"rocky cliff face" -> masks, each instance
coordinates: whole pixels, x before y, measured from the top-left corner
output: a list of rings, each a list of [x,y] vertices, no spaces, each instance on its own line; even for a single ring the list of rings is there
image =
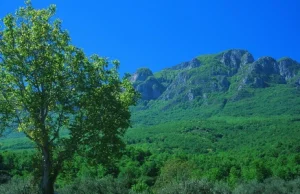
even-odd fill
[[[152,77],[148,77],[145,81],[141,83],[136,86],[136,90],[140,92],[142,95],[142,99],[145,100],[152,100],[156,99],[160,96],[161,96],[165,89],[157,80],[155,77],[151,76]]]
[[[151,70],[147,68],[141,68],[139,69],[132,75],[130,80],[132,80],[130,81],[134,83],[137,82],[142,82],[146,80],[149,76],[153,76],[153,74]]]
[[[299,70],[299,64],[295,61],[290,58],[283,58],[279,60],[278,63],[279,72],[280,74],[286,81],[296,76]]]
[[[244,96],[248,96],[245,91],[246,88],[262,88],[269,87],[273,84],[293,84],[300,88],[300,77],[299,73],[300,65],[299,63],[289,58],[284,58],[277,61],[271,57],[262,57],[255,61],[251,53],[245,50],[239,50],[235,49],[222,52],[215,55],[210,55],[200,56],[187,62],[184,62],[170,68],[165,69],[161,72],[154,74],[148,68],[142,68],[132,75],[131,79],[137,91],[141,92],[143,100],[153,100],[158,99],[162,100],[191,101],[197,99],[202,99],[210,93],[223,93],[236,91],[232,98],[236,100]]]
[[[267,87],[271,84],[285,84],[290,80],[296,76],[300,68],[300,64],[299,64],[295,61],[289,58],[285,58],[278,61],[270,57],[262,57],[253,63],[249,65],[248,71],[244,76],[242,83],[240,86],[240,88],[244,85],[249,85],[256,88],[262,88]]]
[[[231,68],[229,75],[233,75],[237,73],[241,66],[255,62],[253,57],[252,54],[245,50],[228,50],[218,55],[217,57],[220,61],[223,64]]]
[[[150,69],[146,68],[140,68],[142,69],[138,69],[132,76],[131,79],[130,79],[134,86],[136,90],[142,94],[142,99],[145,100],[151,100],[156,99],[162,94],[165,89],[158,81],[153,75],[152,71]]]
[[[200,66],[201,65],[200,61],[196,58],[195,58],[190,61],[181,63],[177,65],[170,68],[171,70],[175,70],[190,69],[195,68]]]
[[[262,57],[260,58],[252,64],[250,65],[250,69],[253,73],[260,74],[270,75],[273,74],[278,74],[279,72],[279,70],[278,65],[276,60],[270,57]]]

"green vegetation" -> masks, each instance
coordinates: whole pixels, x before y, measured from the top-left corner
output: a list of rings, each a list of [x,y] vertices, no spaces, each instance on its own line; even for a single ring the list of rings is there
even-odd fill
[[[60,22],[52,19],[56,7],[39,10],[34,10],[28,0],[27,7],[19,9],[16,15],[9,15],[4,18],[4,26],[0,35],[1,92],[0,97],[0,123],[3,136],[0,140],[0,193],[54,193],[54,190],[61,194],[78,193],[165,193],[232,193],[236,194],[249,193],[300,193],[300,116],[299,63],[288,58],[284,58],[277,61],[267,57],[255,61],[249,52],[241,50],[230,50],[218,54],[200,56],[193,60],[153,74],[148,68],[141,68],[130,78],[120,79],[117,71],[119,64],[116,60],[111,64],[105,59],[98,56],[86,57],[81,50],[71,45],[69,35],[62,30]],[[141,98],[136,106],[131,106],[136,102],[138,96],[133,87],[141,91]]]
[[[90,168],[86,159],[79,156],[74,157],[71,165],[66,164],[56,183],[56,189],[62,193],[82,192],[93,193],[175,193],[190,193],[201,192],[212,193],[216,192],[221,193],[270,193],[277,191],[284,193],[299,193],[300,159],[300,137],[299,133],[300,119],[296,116],[283,116],[253,117],[227,117],[217,116],[204,119],[198,118],[183,119],[176,121],[168,121],[153,125],[146,126],[141,124],[128,130],[125,137],[128,146],[122,158],[109,166],[97,165]],[[29,173],[23,170],[24,162],[14,159],[18,169],[13,173],[24,174]],[[15,154],[20,154],[21,158],[26,155],[20,151]],[[10,158],[4,155],[3,158]],[[13,179],[12,181],[21,181]]]
[[[94,55],[89,58],[82,51],[71,44],[69,34],[61,28],[61,21],[52,19],[55,12],[55,6],[51,6],[47,9],[35,10],[32,6],[30,1],[26,1],[26,7],[19,9],[15,15],[7,15],[3,20],[4,25],[0,35],[0,63],[1,67],[0,78],[1,85],[0,90],[0,131],[11,130],[22,132],[34,145],[37,152],[35,156],[36,164],[32,165],[37,169],[34,177],[41,179],[41,189],[44,194],[53,194],[56,180],[63,168],[64,164],[71,160],[76,153],[90,159],[90,163],[109,163],[119,156],[124,146],[121,136],[130,125],[130,115],[129,106],[134,105],[138,95],[127,78],[120,80],[117,70],[120,62],[115,61],[111,64],[104,58]],[[60,135],[63,130],[68,135]]]

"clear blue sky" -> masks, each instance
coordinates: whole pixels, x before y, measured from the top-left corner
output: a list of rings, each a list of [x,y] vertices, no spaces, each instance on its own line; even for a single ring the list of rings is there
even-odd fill
[[[72,43],[81,48],[89,55],[95,53],[121,61],[121,72],[128,72],[132,73],[139,67],[149,67],[155,72],[167,67],[172,66],[202,54],[214,53],[233,48],[240,48],[249,50],[256,58],[263,56],[271,56],[277,59],[287,55],[300,62],[300,0],[294,0],[165,0],[73,0],[32,0],[33,5],[37,8],[42,8],[52,4],[57,4],[57,17],[63,20],[63,27],[69,31],[72,39]],[[24,5],[24,0],[0,0],[0,17],[13,12],[19,7]]]

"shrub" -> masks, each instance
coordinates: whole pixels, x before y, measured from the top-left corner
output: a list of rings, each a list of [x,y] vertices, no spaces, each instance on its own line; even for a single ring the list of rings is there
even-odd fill
[[[0,185],[0,193],[3,194],[40,194],[38,186],[33,184],[32,179],[33,178],[20,179],[22,178],[13,178],[12,180],[5,184]]]
[[[178,184],[176,183],[172,183],[164,187],[160,188],[157,192],[159,194],[195,194],[193,193],[202,194],[227,194],[231,193],[229,188],[227,185],[223,184],[218,184],[220,183],[215,184],[206,180],[187,180],[189,181],[185,181]]]
[[[99,179],[90,179],[88,178],[78,179],[72,184],[60,189],[58,189],[58,193],[61,194],[71,194],[69,193],[76,194],[80,194],[84,193],[93,194],[126,194],[129,192],[125,185],[121,182],[111,176],[110,176]]]
[[[243,184],[239,185],[234,191],[233,193],[236,194],[255,194],[259,193],[264,194],[290,194],[288,193],[295,194],[300,193],[300,178],[290,181],[285,181],[279,178],[268,178],[270,179],[266,179],[263,183],[259,183],[255,181],[249,182],[251,183]]]

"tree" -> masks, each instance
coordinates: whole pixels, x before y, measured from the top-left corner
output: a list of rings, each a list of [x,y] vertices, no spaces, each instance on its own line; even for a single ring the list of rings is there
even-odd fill
[[[76,152],[90,158],[92,163],[109,162],[119,155],[124,145],[121,137],[130,125],[130,114],[129,107],[135,103],[138,96],[127,77],[120,80],[118,73],[119,61],[110,62],[105,58],[94,55],[88,59],[82,51],[71,44],[69,34],[61,28],[61,21],[53,18],[56,6],[52,5],[46,9],[35,10],[32,6],[30,0],[28,0],[25,7],[19,9],[14,15],[10,14],[3,19],[4,24],[0,31],[0,63],[1,67],[0,74],[0,115],[2,131],[8,128],[17,130],[24,133],[29,139],[35,143],[37,149],[41,155],[41,188],[43,192],[49,194],[54,193],[54,183],[66,160],[71,159]]]

